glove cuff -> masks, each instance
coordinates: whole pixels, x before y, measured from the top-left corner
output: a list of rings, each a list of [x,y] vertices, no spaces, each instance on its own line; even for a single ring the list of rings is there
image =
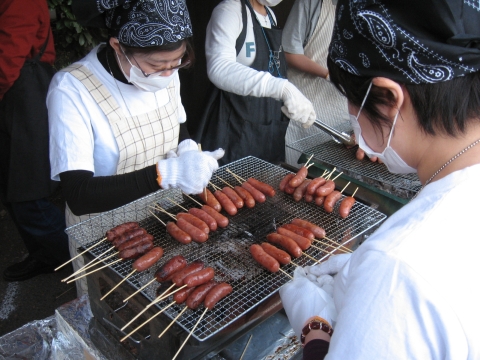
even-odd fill
[[[176,187],[179,173],[178,158],[169,158],[171,159],[160,160],[157,164],[157,171],[160,175],[160,186],[165,189],[170,189],[168,188]]]
[[[162,179],[161,173],[159,168],[159,164],[157,162],[156,169],[157,176],[156,180],[159,186],[160,187],[161,187]]]

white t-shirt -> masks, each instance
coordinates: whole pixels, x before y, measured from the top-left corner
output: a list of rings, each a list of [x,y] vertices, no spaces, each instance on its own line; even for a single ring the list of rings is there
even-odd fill
[[[224,0],[214,9],[206,30],[206,37],[205,48],[208,77],[220,89],[244,96],[251,95],[251,96],[280,98],[283,85],[287,80],[275,78],[267,71],[258,71],[249,67],[253,63],[256,53],[256,48],[252,21],[249,8],[247,8],[247,29],[245,42],[238,56],[235,47],[237,39],[243,29],[241,0]],[[271,28],[270,21],[265,22],[265,17],[255,12],[260,24],[265,27]],[[274,14],[270,9],[270,12],[276,21]]]
[[[339,316],[326,359],[480,359],[480,290],[479,286],[480,266],[480,238],[478,205],[480,201],[478,186],[480,182],[480,164],[453,173],[425,187],[417,197],[387,220],[372,236],[355,251],[350,260],[336,278],[334,297]]]
[[[49,118],[51,175],[53,180],[59,180],[59,173],[71,170],[85,170],[93,172],[95,176],[108,176],[116,173],[119,156],[119,150],[108,120],[99,106],[82,83],[69,73],[61,72],[56,73],[51,82],[47,96],[47,103]],[[104,68],[97,58],[97,53],[102,44],[92,50],[87,56],[78,62],[85,66],[104,84],[121,108],[127,117],[143,114],[165,105],[169,99],[168,90],[164,89],[154,92],[147,92],[139,90],[135,86],[117,81]],[[178,123],[186,122],[186,115],[180,97],[180,83],[177,71],[175,78],[178,108]]]

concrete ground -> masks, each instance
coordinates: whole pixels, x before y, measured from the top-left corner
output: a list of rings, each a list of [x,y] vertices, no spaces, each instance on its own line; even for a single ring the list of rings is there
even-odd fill
[[[0,202],[0,243],[1,247],[0,254],[0,336],[10,332],[29,322],[46,318],[54,314],[55,309],[61,305],[72,300],[76,297],[75,284],[63,284],[60,280],[72,273],[71,265],[51,274],[43,274],[28,280],[20,282],[7,282],[3,280],[3,272],[5,268],[14,263],[21,261],[28,253],[9,215]],[[56,202],[60,202],[60,198],[55,198]]]

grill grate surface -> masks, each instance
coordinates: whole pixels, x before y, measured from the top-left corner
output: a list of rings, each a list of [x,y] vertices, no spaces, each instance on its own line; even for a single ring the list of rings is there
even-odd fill
[[[308,155],[314,154],[314,159],[333,167],[337,167],[337,171],[342,171],[347,175],[351,176],[363,181],[366,179],[373,180],[375,185],[398,196],[410,198],[421,189],[421,184],[416,174],[394,174],[390,173],[384,164],[374,163],[368,160],[358,161],[355,157],[357,147],[347,149],[344,145],[336,143],[328,134],[322,132],[302,139],[287,145],[289,147]],[[345,129],[341,129],[342,132],[348,127],[344,125]],[[403,193],[400,189],[406,190]]]
[[[189,262],[199,259],[215,269],[215,280],[229,282],[234,289],[232,293],[217,304],[215,308],[207,313],[193,334],[197,340],[204,341],[218,332],[276,292],[289,279],[284,273],[270,273],[260,267],[251,257],[248,249],[251,244],[265,242],[267,234],[274,231],[275,227],[290,222],[294,217],[299,217],[322,226],[330,239],[342,244],[349,242],[378,224],[385,219],[385,215],[359,202],[354,205],[348,218],[342,220],[338,214],[338,202],[334,213],[328,214],[321,208],[305,202],[294,202],[291,196],[280,192],[262,204],[258,204],[252,209],[243,208],[233,217],[229,216],[230,223],[228,227],[210,233],[208,241],[202,244],[194,243],[183,245],[174,240],[167,234],[164,226],[150,214],[152,204],[156,203],[173,214],[184,211],[172,203],[169,198],[187,208],[199,206],[176,189],[157,192],[114,210],[102,214],[67,229],[67,233],[81,246],[86,247],[103,238],[106,231],[115,226],[128,221],[136,221],[155,237],[155,245],[164,247],[164,256],[154,268],[132,276],[127,280],[136,290],[151,280],[156,269],[175,255],[182,254]],[[289,171],[253,157],[247,157],[220,168],[213,176],[212,183],[220,187],[225,186],[216,176],[220,177],[232,185],[238,185],[234,177],[226,171],[227,167],[236,174],[244,178],[254,177],[277,188],[280,181]],[[194,311],[189,309],[180,318],[178,322],[186,331],[190,331],[202,313],[201,308]],[[112,270],[124,277],[131,272],[132,260],[111,265]],[[311,247],[305,252],[317,259],[325,259],[329,254],[322,250],[325,246],[317,242],[318,249]],[[152,301],[156,296],[155,292],[159,284],[155,283],[146,288],[142,293]],[[164,313],[172,319],[182,310],[185,305],[174,305]],[[300,266],[312,265],[315,261],[303,256],[294,260]],[[103,244],[92,249],[91,253],[97,256],[107,249],[110,244]],[[293,274],[295,266],[290,264],[282,267],[288,274]],[[170,221],[168,215],[156,211],[157,216],[165,222]],[[172,301],[172,296],[157,305],[162,308]],[[108,259],[105,263],[111,263],[115,259]]]

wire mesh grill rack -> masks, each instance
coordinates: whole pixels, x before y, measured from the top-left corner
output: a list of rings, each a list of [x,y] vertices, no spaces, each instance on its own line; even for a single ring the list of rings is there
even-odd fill
[[[228,216],[230,221],[228,227],[210,233],[208,241],[201,244],[193,242],[185,246],[177,242],[167,234],[164,226],[151,214],[152,210],[164,222],[171,221],[168,215],[154,210],[151,206],[157,204],[173,214],[185,211],[171,201],[176,202],[187,208],[200,206],[176,189],[157,192],[136,201],[83,222],[67,229],[67,233],[82,247],[90,246],[102,239],[108,229],[128,221],[137,221],[155,238],[154,245],[164,247],[164,256],[153,268],[131,276],[127,281],[133,288],[138,289],[152,279],[156,269],[175,255],[183,255],[188,261],[199,260],[215,269],[215,280],[228,282],[234,289],[230,295],[220,301],[212,310],[207,312],[192,336],[198,340],[203,341],[214,335],[273,294],[289,280],[288,276],[280,272],[271,274],[256,264],[249,252],[250,244],[266,242],[266,235],[274,231],[276,227],[289,222],[297,217],[310,221],[323,227],[326,231],[328,237],[339,244],[345,244],[371,229],[385,219],[385,215],[359,202],[354,205],[348,218],[342,220],[338,214],[338,203],[335,213],[328,214],[323,209],[309,203],[293,201],[291,196],[278,191],[274,197],[250,209],[242,207],[235,216]],[[239,185],[238,181],[228,172],[227,168],[244,179],[254,177],[277,188],[280,181],[290,171],[253,157],[247,157],[220,168],[212,178],[212,183],[222,188],[225,186],[218,177],[233,185]],[[202,313],[201,309],[194,311],[189,309],[176,322],[186,330],[190,332]],[[329,256],[330,246],[317,242],[305,252],[319,261]],[[110,268],[123,278],[132,271],[132,260],[113,264]],[[154,283],[141,292],[150,300],[155,300],[158,284]],[[186,305],[174,305],[164,312],[173,319]],[[110,244],[101,244],[90,251],[95,257],[107,250]],[[303,266],[315,264],[313,260],[305,256],[293,260],[299,265]],[[281,268],[289,274],[293,274],[295,266],[289,263]],[[162,309],[172,301],[172,296],[156,305]],[[104,262],[113,263],[113,258]]]
[[[390,173],[384,164],[375,163],[367,160],[358,161],[355,156],[357,147],[347,149],[344,145],[336,143],[330,136],[324,133],[319,133],[286,145],[289,147],[310,156],[312,154],[314,155],[313,159],[319,162],[333,167],[337,167],[337,171],[343,171],[345,174],[357,179],[369,183],[398,196],[406,198],[410,198],[421,189],[421,184],[416,174],[394,174]]]

